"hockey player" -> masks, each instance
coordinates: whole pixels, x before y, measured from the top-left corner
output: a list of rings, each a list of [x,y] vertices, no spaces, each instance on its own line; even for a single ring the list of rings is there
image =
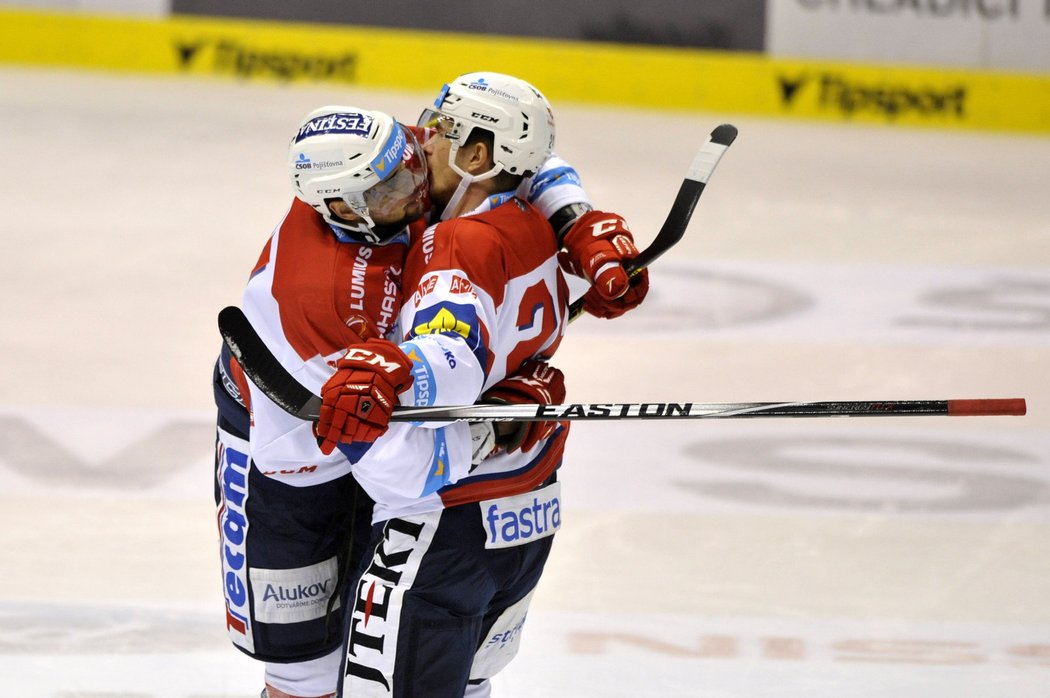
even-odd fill
[[[353,474],[375,501],[372,553],[352,591],[346,635],[347,657],[342,686],[343,696],[426,696],[436,698],[489,695],[489,679],[515,656],[527,610],[561,521],[561,494],[556,475],[568,433],[568,423],[540,423],[525,442],[503,437],[489,456],[467,424],[389,424],[393,405],[455,405],[490,400],[549,402],[565,394],[562,374],[542,361],[557,350],[567,321],[568,288],[558,261],[559,239],[541,212],[515,195],[524,177],[538,171],[554,147],[554,120],[547,100],[531,85],[507,75],[465,74],[448,83],[419,123],[433,130],[424,147],[430,171],[430,193],[445,219],[410,243],[403,280],[406,297],[399,316],[402,341],[373,340],[352,346],[322,390],[323,404],[316,431],[327,447],[345,451],[354,462]],[[355,458],[363,444],[371,447]]]
[[[347,535],[356,522],[358,532],[367,534],[372,502],[349,474],[353,449],[319,448],[311,424],[288,416],[247,381],[226,350],[215,368],[216,399],[219,406],[216,487],[228,630],[236,646],[266,663],[266,681],[271,698],[330,695],[334,690],[341,656],[339,619],[345,601],[335,592],[362,551],[363,538]],[[425,164],[416,135],[423,130],[402,127],[385,115],[359,110],[327,109],[311,114],[293,140],[288,163],[300,191],[264,249],[244,292],[244,311],[278,357],[306,386],[319,391],[334,371],[333,363],[353,344],[395,335],[394,319],[404,300],[401,277],[409,239],[407,225],[427,209]],[[553,156],[522,188],[565,234],[567,260],[596,279],[609,279],[587,297],[589,311],[612,317],[644,299],[646,284],[628,287],[622,266],[630,236],[616,215],[592,213],[573,169]],[[559,374],[551,371],[548,382],[513,381],[489,397],[533,401],[561,401]],[[542,433],[543,423],[536,423],[518,436],[527,451]],[[580,213],[609,222],[575,224]]]
[[[347,531],[367,531],[371,521],[371,502],[350,475],[350,464],[342,453],[323,455],[318,449],[310,423],[290,417],[254,387],[224,346],[215,370],[215,397],[219,408],[216,489],[228,631],[234,646],[265,663],[265,682],[270,698],[332,696],[339,670],[342,608],[338,593],[350,564],[364,552]],[[425,212],[426,164],[413,131],[399,127],[391,118],[361,110],[317,110],[306,117],[291,143],[289,166],[294,183],[335,176],[327,185],[335,194],[329,204],[300,191],[266,244],[245,288],[242,303],[245,313],[282,363],[310,388],[319,389],[335,370],[327,363],[343,354],[347,346],[391,333],[401,301],[401,275],[408,236],[405,224]],[[344,161],[363,161],[363,165],[347,168]]]

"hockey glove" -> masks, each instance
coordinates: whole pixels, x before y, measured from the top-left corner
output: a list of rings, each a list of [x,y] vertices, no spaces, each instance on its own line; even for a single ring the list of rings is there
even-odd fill
[[[563,372],[547,363],[528,359],[515,374],[500,381],[482,395],[481,402],[504,404],[559,404],[564,401],[566,393]],[[515,422],[496,422],[496,446],[507,453],[516,450],[528,451],[554,431],[559,423],[554,421]],[[563,423],[568,429],[568,422]]]
[[[566,271],[592,282],[592,287],[584,296],[584,309],[595,316],[608,319],[616,318],[641,304],[647,294],[649,285],[648,272],[645,268],[631,279],[623,265],[638,255],[632,235],[622,217],[616,214],[590,210],[577,219],[563,240],[564,251],[560,253],[559,260]]]
[[[336,373],[326,382],[321,391],[322,403],[318,422],[313,426],[321,452],[330,455],[338,443],[373,442],[387,431],[391,414],[399,393],[411,386],[413,379],[411,374],[412,362],[396,344],[382,339],[372,339],[364,343],[351,346],[336,365]]]

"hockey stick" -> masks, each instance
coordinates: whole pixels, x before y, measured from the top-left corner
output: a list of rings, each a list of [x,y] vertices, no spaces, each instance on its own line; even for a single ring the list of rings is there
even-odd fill
[[[888,401],[816,402],[682,403],[588,403],[553,405],[518,404],[514,405],[476,405],[437,407],[396,407],[390,421],[488,421],[613,420],[790,417],[933,416],[1021,416],[1027,412],[1024,398],[998,399],[902,400]],[[319,418],[321,399],[295,380],[273,356],[239,308],[230,305],[219,313],[219,327],[225,341],[245,372],[262,391],[284,410],[304,420],[313,421]]]
[[[301,419],[312,421],[318,420],[322,400],[296,380],[281,364],[265,344],[242,310],[235,306],[227,306],[218,313],[219,330],[225,343],[245,373],[260,390],[285,411]]]
[[[735,139],[738,132],[734,125],[722,124],[714,129],[694,157],[668,214],[652,243],[635,258],[625,265],[630,277],[634,277],[677,243],[683,237],[695,207],[710,177],[722,156]],[[571,303],[568,318],[570,323],[585,312],[582,297]]]
[[[230,306],[220,311],[218,319],[220,332],[225,342],[246,374],[266,395],[284,410],[304,420],[317,420],[322,400],[303,386],[290,375],[269,350],[240,309]],[[627,265],[629,274],[635,275],[672,247],[683,237],[695,207],[711,175],[725,151],[737,137],[737,128],[730,124],[722,124],[714,129],[694,157],[668,214],[652,243]],[[570,306],[568,320],[572,321],[585,311],[581,297]]]
[[[788,417],[956,416],[1022,416],[1027,412],[1024,398],[999,399],[903,400],[888,401],[706,403],[588,403],[552,405],[521,404],[499,405],[475,405],[456,407],[395,407],[391,421],[544,421],[737,418]]]

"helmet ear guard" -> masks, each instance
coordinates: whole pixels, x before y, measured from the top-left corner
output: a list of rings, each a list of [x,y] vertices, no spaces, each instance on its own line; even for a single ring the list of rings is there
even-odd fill
[[[301,122],[290,143],[288,159],[290,176],[298,198],[314,208],[328,223],[360,236],[370,243],[386,242],[411,220],[392,220],[391,216],[404,217],[405,202],[421,201],[426,190],[426,164],[414,134],[386,114],[347,106],[325,106],[310,112]],[[343,200],[359,220],[355,221],[334,215],[328,203],[333,199]],[[388,221],[376,220],[385,215]]]

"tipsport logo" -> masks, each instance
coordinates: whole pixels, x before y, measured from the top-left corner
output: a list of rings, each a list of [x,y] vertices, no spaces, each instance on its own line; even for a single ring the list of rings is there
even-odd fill
[[[373,170],[383,179],[391,172],[405,159],[407,143],[403,129],[396,126],[380,152],[370,164]]]
[[[861,82],[838,74],[825,73],[816,75],[804,74],[796,77],[778,76],[778,83],[782,107],[790,109],[805,100],[820,110],[836,112],[846,118],[863,113],[879,115],[890,121],[907,114],[924,119],[945,119],[962,120],[966,115],[968,89],[962,84],[946,84],[940,88],[927,86],[919,87],[911,85]]]
[[[304,53],[293,51],[283,51],[253,46],[231,38],[214,41],[208,40],[189,41],[176,40],[173,47],[179,67],[183,72],[209,72],[222,75],[233,75],[240,78],[274,78],[286,81],[314,80],[353,83],[357,81],[356,72],[358,56],[355,52],[335,53]]]
[[[450,86],[448,84],[444,84],[439,94],[434,101],[434,108],[440,109],[446,98],[450,90]]]
[[[413,364],[412,370],[414,399],[412,403],[416,406],[432,406],[435,400],[433,387],[434,383],[434,373],[421,348],[413,341],[402,345]]]

